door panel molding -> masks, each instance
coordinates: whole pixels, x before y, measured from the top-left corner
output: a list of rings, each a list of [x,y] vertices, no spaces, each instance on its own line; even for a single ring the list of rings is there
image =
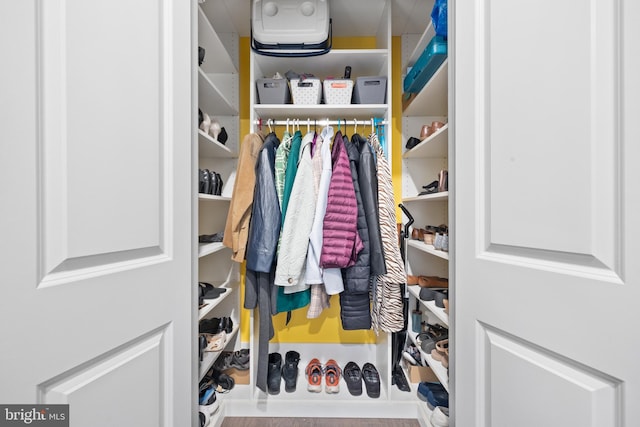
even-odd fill
[[[171,413],[172,391],[168,386],[171,382],[171,358],[172,351],[171,324],[166,324],[110,351],[37,385],[38,404],[69,404],[72,408],[77,405],[85,410],[72,415],[73,422],[79,425],[107,426],[122,425],[118,420],[126,423],[138,418],[143,426],[155,426],[164,425],[163,420],[168,420],[167,414]],[[110,393],[106,396],[104,391],[113,389],[114,381],[119,383],[117,387],[120,391],[117,395]],[[94,418],[82,420],[78,418],[92,413]],[[141,413],[140,408],[146,408]],[[94,410],[87,410],[93,406]]]
[[[574,276],[582,278],[602,280],[617,284],[624,284],[623,278],[616,272],[592,255],[574,254],[557,251],[542,250],[505,245],[491,244],[487,249],[478,255],[478,259],[492,262],[496,262]]]
[[[575,425],[596,427],[603,426],[621,426],[624,396],[623,381],[508,333],[479,321],[476,329],[479,346],[479,366],[485,366],[479,373],[479,383],[477,388],[478,408],[485,426],[530,426],[541,425],[556,426]],[[541,390],[553,390],[553,393],[545,393]],[[562,401],[554,400],[561,395]]]
[[[93,5],[79,0],[35,0],[37,89],[36,93],[38,242],[39,254],[37,287],[44,287],[167,261],[172,257],[171,218],[173,191],[169,178],[173,168],[171,155],[173,110],[170,106],[172,95],[172,36],[166,1],[149,0],[132,4],[124,0]],[[119,30],[113,32],[113,22],[118,22]],[[126,34],[140,33],[134,40]],[[142,26],[153,31],[135,31]]]
[[[623,268],[622,174],[623,168],[620,113],[622,97],[621,84],[622,65],[619,52],[622,37],[620,0],[592,1],[587,8],[578,0],[553,6],[553,11],[536,4],[523,5],[503,0],[491,0],[478,10],[476,34],[477,85],[476,119],[478,160],[477,167],[477,207],[480,218],[478,252],[511,252],[543,262],[550,255],[563,254],[570,271],[578,266],[598,266],[605,275],[622,278]],[[541,23],[545,21],[545,31],[559,33],[557,46],[541,45],[532,37],[518,35],[531,34]],[[571,35],[563,34],[566,22],[571,22]],[[536,80],[536,74],[556,77]],[[530,78],[523,86],[520,75]],[[575,99],[582,100],[575,111]],[[526,72],[539,67],[539,73]],[[546,105],[546,111],[541,111],[539,105]],[[565,167],[578,164],[582,167]]]

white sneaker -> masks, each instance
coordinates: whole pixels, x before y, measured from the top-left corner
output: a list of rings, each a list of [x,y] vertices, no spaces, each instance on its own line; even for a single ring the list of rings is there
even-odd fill
[[[449,409],[447,408],[438,406],[434,410],[431,416],[430,420],[433,427],[449,427]]]

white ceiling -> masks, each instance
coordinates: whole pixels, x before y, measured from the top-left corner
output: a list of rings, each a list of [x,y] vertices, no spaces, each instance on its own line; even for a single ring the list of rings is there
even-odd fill
[[[333,22],[333,35],[337,37],[352,36],[369,36],[374,35],[384,12],[385,0],[330,0],[330,11]],[[219,33],[235,32],[242,36],[250,36],[251,0],[207,0],[201,5],[210,18],[214,27]],[[391,0],[392,10],[392,35],[399,35],[406,33],[422,33],[425,27],[425,21],[429,20],[434,0]]]

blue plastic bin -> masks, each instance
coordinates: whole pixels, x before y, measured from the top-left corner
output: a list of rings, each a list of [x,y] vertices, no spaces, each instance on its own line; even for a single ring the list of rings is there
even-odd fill
[[[429,43],[412,68],[407,74],[404,80],[403,85],[405,93],[418,93],[425,85],[447,58],[447,40],[443,37],[439,36],[435,36]]]

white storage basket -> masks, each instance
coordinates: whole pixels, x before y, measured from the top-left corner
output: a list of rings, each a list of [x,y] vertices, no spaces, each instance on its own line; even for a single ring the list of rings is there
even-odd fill
[[[322,87],[320,79],[316,78],[307,78],[303,80],[297,79],[290,79],[291,92],[293,99],[293,104],[303,104],[307,105],[312,104],[320,104],[322,95]]]
[[[354,84],[353,80],[347,79],[325,79],[323,84],[325,104],[338,105],[351,103],[353,88]]]

